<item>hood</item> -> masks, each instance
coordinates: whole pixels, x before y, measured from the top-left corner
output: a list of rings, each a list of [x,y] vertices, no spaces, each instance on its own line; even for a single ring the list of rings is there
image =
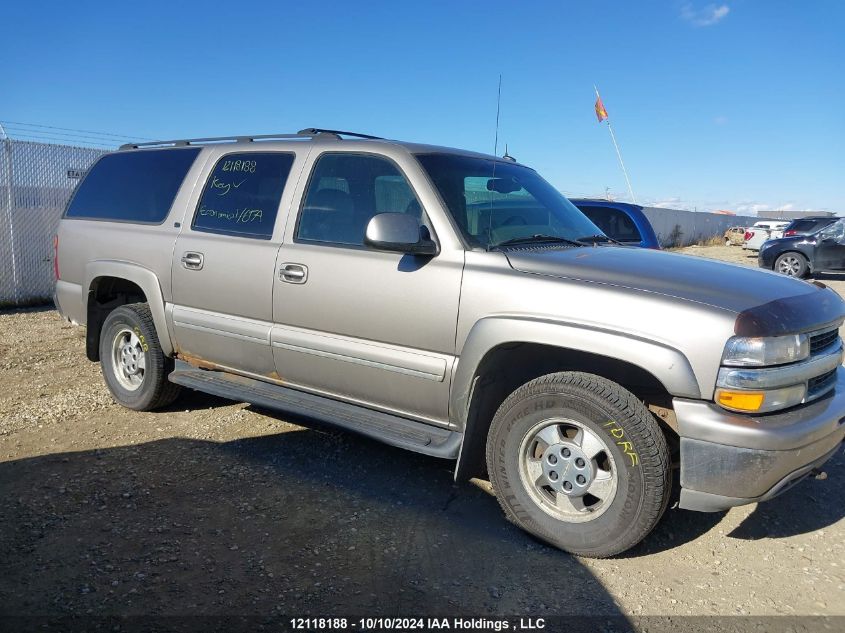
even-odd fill
[[[558,249],[512,249],[505,252],[511,267],[522,272],[610,285],[668,296],[683,300],[705,304],[738,313],[737,332],[746,335],[770,335],[805,330],[815,325],[824,325],[845,317],[845,303],[836,293],[820,284],[816,285],[768,271],[725,263],[700,257],[646,249],[615,247],[582,247]]]

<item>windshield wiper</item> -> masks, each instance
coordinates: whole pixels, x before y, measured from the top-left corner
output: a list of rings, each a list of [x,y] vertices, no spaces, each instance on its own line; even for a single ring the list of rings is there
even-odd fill
[[[606,241],[615,244],[620,245],[624,245],[623,243],[608,236],[603,234],[596,234],[577,238],[579,242],[591,242],[595,243],[601,241]]]
[[[535,234],[531,236],[515,237],[489,246],[487,250],[513,245],[524,244],[548,242],[559,243],[564,243],[576,246],[586,246],[583,242],[552,235],[540,234]]]

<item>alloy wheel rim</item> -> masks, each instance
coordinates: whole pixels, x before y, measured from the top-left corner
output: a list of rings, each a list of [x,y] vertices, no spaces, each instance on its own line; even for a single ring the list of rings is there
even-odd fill
[[[584,522],[594,520],[603,514],[612,504],[618,489],[618,473],[613,456],[607,444],[602,438],[583,423],[567,418],[554,418],[539,422],[525,436],[519,448],[519,465],[520,477],[525,488],[541,509],[556,519],[568,522]]]
[[[788,256],[780,259],[778,266],[779,272],[788,276],[797,276],[800,269],[800,263],[796,256]]]
[[[146,356],[139,338],[132,330],[125,328],[120,330],[114,338],[112,347],[113,367],[113,373],[122,387],[130,391],[134,391],[140,388],[143,383],[146,369]]]

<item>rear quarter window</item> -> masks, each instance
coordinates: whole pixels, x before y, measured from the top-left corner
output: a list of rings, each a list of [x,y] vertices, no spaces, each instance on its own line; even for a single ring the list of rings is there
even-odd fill
[[[156,224],[162,223],[168,214],[174,199],[187,173],[199,152],[200,148],[186,148],[119,152],[106,155],[97,162],[77,189],[65,214],[69,218],[105,220],[135,223]]]

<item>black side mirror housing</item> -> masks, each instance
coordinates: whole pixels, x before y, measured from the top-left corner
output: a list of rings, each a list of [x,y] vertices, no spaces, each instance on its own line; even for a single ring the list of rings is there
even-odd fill
[[[364,244],[370,248],[386,251],[428,256],[438,255],[439,249],[435,242],[423,234],[422,227],[418,219],[412,215],[401,213],[382,213],[372,217],[367,226],[364,240]]]

